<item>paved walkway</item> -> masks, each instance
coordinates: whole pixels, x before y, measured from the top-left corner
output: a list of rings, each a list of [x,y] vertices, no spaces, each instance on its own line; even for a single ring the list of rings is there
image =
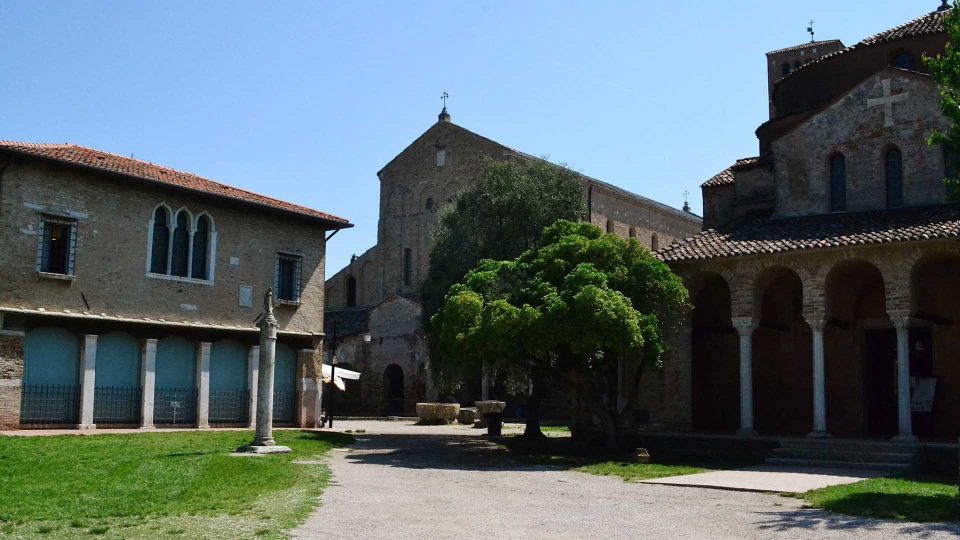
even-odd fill
[[[458,426],[424,427],[395,422],[337,422],[337,430],[364,430],[353,450],[337,452],[329,459],[334,478],[322,499],[322,504],[293,535],[300,538],[389,538],[393,539],[450,538],[615,538],[806,539],[887,539],[896,537],[953,538],[960,536],[960,526],[933,524],[901,524],[840,516],[804,507],[802,500],[767,494],[660,485],[626,483],[618,479],[549,468],[517,465],[470,429]]]
[[[806,468],[771,465],[760,465],[752,467],[732,470],[716,471],[648,480],[642,483],[681,486],[718,488],[739,491],[791,493],[799,493],[831,486],[849,484],[884,475],[879,471],[874,471],[850,469]]]

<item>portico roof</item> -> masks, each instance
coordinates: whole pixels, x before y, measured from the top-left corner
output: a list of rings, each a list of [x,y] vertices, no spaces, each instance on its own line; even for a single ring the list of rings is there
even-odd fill
[[[681,262],[754,255],[778,254],[796,251],[899,243],[960,237],[960,202],[930,206],[775,219],[767,219],[741,222],[724,229],[709,229],[660,250],[655,254],[665,262]]]

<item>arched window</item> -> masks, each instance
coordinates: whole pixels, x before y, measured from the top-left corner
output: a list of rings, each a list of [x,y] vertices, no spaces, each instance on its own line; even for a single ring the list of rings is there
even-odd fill
[[[902,157],[900,150],[893,148],[886,152],[885,157],[885,169],[886,199],[887,207],[899,207],[904,205],[903,190]]]
[[[427,198],[425,206],[428,211],[433,209],[434,203],[433,199],[431,198]]]
[[[657,234],[653,233],[651,237],[651,251],[657,251],[659,248],[659,239]]]
[[[165,207],[161,206],[155,210],[153,218],[151,252],[150,272],[158,274],[168,274],[169,237],[169,216]]]
[[[404,251],[403,262],[403,284],[408,286],[412,284],[412,252],[410,248],[406,248]]]
[[[346,297],[346,307],[356,307],[357,303],[357,284],[356,279],[352,276],[348,276],[345,281]]]
[[[611,220],[609,218],[606,222],[606,232],[611,235],[614,231],[614,222]]]
[[[188,276],[189,249],[190,233],[189,229],[190,223],[190,219],[186,210],[182,210],[177,213],[176,220],[176,227],[173,233],[173,240],[171,270],[171,275],[184,277]]]
[[[634,228],[632,225],[629,230],[629,238],[634,239],[635,239],[637,235],[635,226]]]
[[[839,153],[834,155],[830,159],[830,211],[842,211],[846,209],[846,167],[845,156]]]
[[[198,217],[195,230],[192,241],[192,260],[191,277],[204,280],[208,279],[208,250],[210,243],[210,234],[211,228],[209,219],[205,214]]]
[[[892,63],[894,67],[911,71],[916,69],[915,59],[913,54],[908,51],[901,51],[894,56]]]

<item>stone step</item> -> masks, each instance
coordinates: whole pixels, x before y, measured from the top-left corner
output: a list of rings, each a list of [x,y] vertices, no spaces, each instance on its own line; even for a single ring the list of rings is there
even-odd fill
[[[779,440],[781,448],[801,448],[879,452],[916,452],[918,447],[914,444],[885,441],[877,441],[842,439],[825,439],[799,438],[797,439],[783,439]]]
[[[866,462],[855,462],[828,460],[783,458],[773,457],[766,460],[766,463],[772,465],[780,465],[798,467],[812,467],[842,469],[873,470],[881,471],[899,474],[907,473],[913,471],[913,465],[909,464],[876,463]]]
[[[836,461],[905,464],[913,464],[916,460],[917,456],[916,452],[889,452],[865,451],[831,448],[815,448],[781,447],[773,451],[774,457],[783,458],[806,459]]]

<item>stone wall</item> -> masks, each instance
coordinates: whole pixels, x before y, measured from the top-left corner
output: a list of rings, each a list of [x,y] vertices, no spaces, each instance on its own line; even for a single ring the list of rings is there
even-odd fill
[[[262,308],[262,295],[274,282],[277,250],[303,255],[301,305],[280,305],[276,312],[281,331],[322,333],[325,243],[321,226],[288,214],[258,210],[206,196],[173,191],[127,179],[31,160],[15,160],[3,171],[0,182],[0,306],[57,311],[67,310],[124,317],[162,319],[249,327]],[[211,217],[216,235],[213,283],[200,283],[146,276],[149,223],[155,208],[163,202],[175,212],[185,206],[195,216],[204,211]],[[42,212],[74,216],[79,224],[74,281],[38,279],[35,269],[38,245],[37,230]],[[239,287],[253,286],[252,307],[239,306]]]
[[[24,362],[23,350],[24,340],[23,336],[15,333],[7,333],[0,330],[0,429],[16,429],[19,425],[21,393]]]

